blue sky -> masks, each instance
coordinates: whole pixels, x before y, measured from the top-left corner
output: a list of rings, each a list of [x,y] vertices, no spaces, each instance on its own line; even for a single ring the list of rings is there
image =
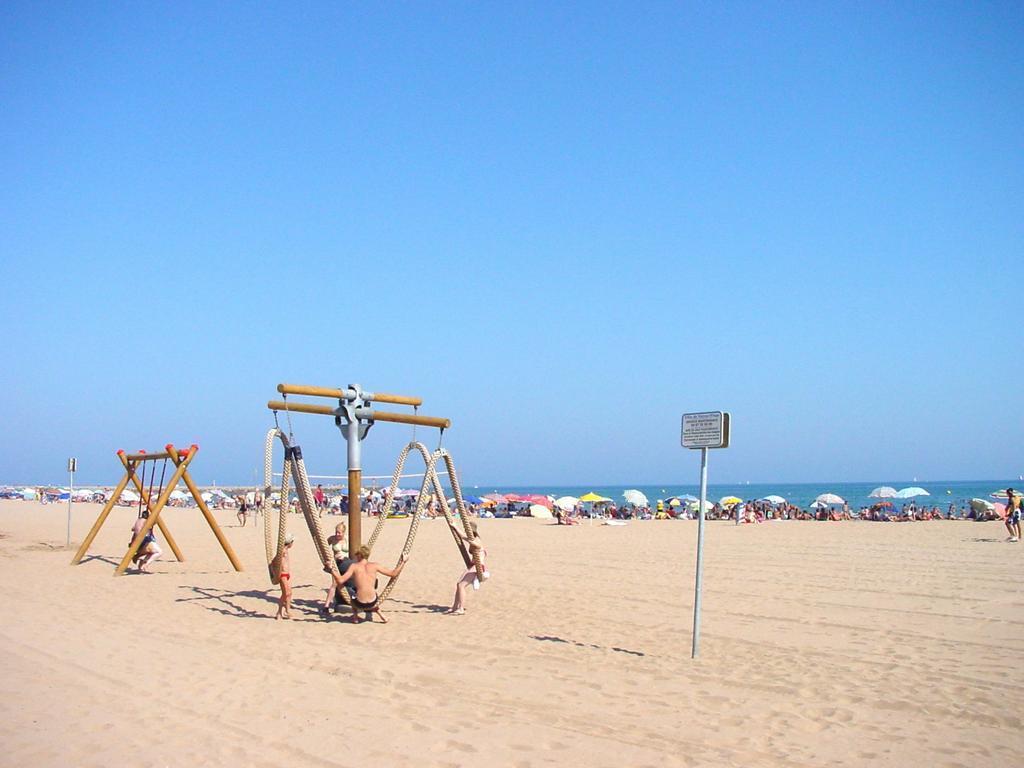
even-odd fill
[[[118,473],[114,450],[200,442],[195,474],[201,482],[250,482],[261,461],[263,432],[272,422],[264,406],[278,381],[365,387],[424,396],[424,411],[453,418],[446,441],[470,484],[694,482],[698,457],[679,448],[679,416],[689,410],[731,410],[735,445],[715,456],[713,482],[1008,477],[1024,472],[1024,343],[1024,7],[1017,3],[853,4],[410,4],[403,6],[214,3],[51,5],[9,2],[0,7],[0,314],[7,356],[0,377],[8,439],[0,445],[0,482],[60,480],[67,455],[79,456],[82,482],[110,481]],[[334,474],[344,469],[344,446],[328,419],[297,416],[293,422],[311,471]],[[385,474],[409,431],[382,423],[370,433],[366,471]]]

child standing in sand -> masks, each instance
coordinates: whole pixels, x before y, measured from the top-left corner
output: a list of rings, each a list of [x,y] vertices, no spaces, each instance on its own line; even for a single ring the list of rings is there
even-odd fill
[[[293,536],[288,535],[285,540],[285,546],[275,564],[275,569],[281,589],[276,619],[291,619],[290,612],[292,593],[290,578],[290,549],[294,541]]]
[[[445,613],[449,615],[463,615],[465,611],[466,588],[471,585],[475,588],[479,588],[479,580],[475,565],[471,564],[461,576],[456,585],[455,594],[452,605]],[[470,555],[474,556],[478,553],[485,579],[489,576],[486,566],[485,560],[487,552],[479,535],[476,521],[469,522],[470,536],[465,535],[451,522],[450,529],[463,541],[468,545]]]

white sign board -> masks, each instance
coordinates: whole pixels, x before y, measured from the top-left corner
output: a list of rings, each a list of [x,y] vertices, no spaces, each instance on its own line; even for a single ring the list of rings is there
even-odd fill
[[[705,448],[725,448],[729,446],[730,428],[730,417],[727,412],[717,411],[690,413],[682,415],[681,444],[684,448],[696,449]]]

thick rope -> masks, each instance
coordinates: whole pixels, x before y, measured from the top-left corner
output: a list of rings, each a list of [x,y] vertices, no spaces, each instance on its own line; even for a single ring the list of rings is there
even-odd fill
[[[454,527],[454,523],[436,468],[437,459],[444,458],[447,470],[452,478],[456,501],[467,537],[471,535],[468,516],[458,483],[453,461],[443,448],[431,454],[421,442],[410,442],[401,452],[386,495],[383,509],[367,545],[372,549],[384,526],[409,452],[414,449],[419,452],[425,463],[425,471],[416,505],[399,561],[410,554],[423,513],[432,495],[436,497],[447,522]],[[467,567],[475,566],[479,578],[483,579],[483,569],[478,551],[471,556],[462,538],[455,539]],[[379,602],[386,600],[399,580],[396,576],[390,578],[378,597]]]
[[[456,507],[459,513],[465,535],[471,538],[472,534],[470,526],[471,521],[463,497],[460,483],[453,459],[446,449],[441,448],[437,452],[444,461],[449,480],[456,502]],[[472,564],[476,571],[478,579],[483,583],[484,577],[484,568],[481,558],[481,553],[479,549],[472,553]],[[464,542],[459,540],[460,548],[463,552],[467,567],[471,566],[466,554],[466,548]]]
[[[262,507],[265,551],[271,582],[277,585],[278,581],[273,566],[284,551],[284,544],[287,533],[287,513],[289,492],[288,483],[291,466],[289,451],[290,446],[287,438],[281,430],[275,427],[267,432],[265,440],[264,473],[264,490]],[[285,458],[282,476],[276,547],[274,543],[271,518],[272,506],[271,497],[273,490],[272,459],[274,440],[279,438],[285,448]]]
[[[277,583],[273,565],[284,551],[289,507],[289,480],[293,479],[300,507],[324,568],[336,578],[341,578],[332,549],[326,540],[300,449],[291,445],[289,440],[279,428],[268,430],[265,444],[264,483],[264,534],[266,555],[272,582]],[[270,496],[273,488],[272,461],[272,451],[275,438],[280,440],[285,448],[285,457],[282,475],[278,530],[276,549],[273,545]],[[341,599],[348,604],[350,600],[346,590],[340,590]]]

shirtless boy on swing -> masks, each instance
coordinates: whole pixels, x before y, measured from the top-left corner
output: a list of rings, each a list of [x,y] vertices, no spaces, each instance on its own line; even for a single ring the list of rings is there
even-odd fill
[[[402,556],[396,568],[388,569],[376,562],[369,561],[370,549],[364,544],[355,553],[355,561],[336,580],[336,587],[340,587],[351,578],[356,588],[356,595],[352,602],[353,615],[352,619],[354,623],[360,623],[359,612],[365,613],[365,619],[372,622],[373,613],[377,614],[383,623],[388,622],[381,612],[376,587],[376,580],[378,573],[393,578],[400,574],[408,560],[406,556]]]

